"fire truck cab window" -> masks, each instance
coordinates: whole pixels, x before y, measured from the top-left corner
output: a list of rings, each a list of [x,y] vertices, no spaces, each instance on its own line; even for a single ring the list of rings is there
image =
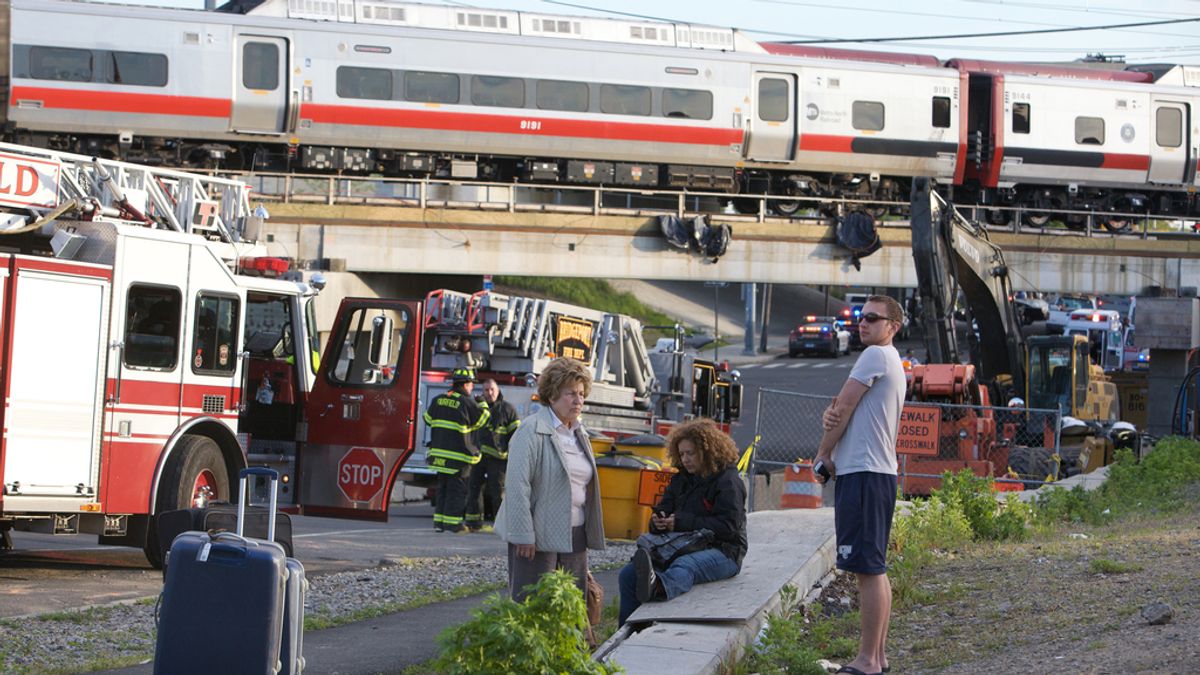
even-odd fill
[[[169,370],[174,370],[178,356],[182,299],[179,289],[168,287],[135,285],[129,288],[126,305],[124,362],[127,367]]]
[[[294,355],[292,319],[288,297],[254,293],[247,295],[246,339],[245,347],[252,358],[285,359]]]
[[[236,297],[200,294],[197,303],[193,331],[192,358],[193,372],[223,375],[229,375],[234,372],[236,365],[237,343],[237,332],[240,304]]]
[[[339,330],[333,358],[335,359],[331,377],[335,383],[353,386],[371,385],[388,386],[395,381],[410,318],[406,311],[374,308],[358,308],[352,312],[346,325]],[[377,364],[372,364],[370,358],[372,328],[377,317],[390,318],[393,329],[389,351]]]

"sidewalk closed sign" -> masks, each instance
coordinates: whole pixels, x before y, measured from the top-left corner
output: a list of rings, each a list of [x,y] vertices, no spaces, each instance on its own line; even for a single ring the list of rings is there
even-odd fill
[[[929,456],[934,456],[938,455],[939,429],[939,408],[932,406],[910,405],[904,406],[901,416],[897,441],[897,454],[903,454]]]

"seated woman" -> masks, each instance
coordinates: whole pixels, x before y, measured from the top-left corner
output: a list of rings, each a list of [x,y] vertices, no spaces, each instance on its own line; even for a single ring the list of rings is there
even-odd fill
[[[738,574],[747,548],[746,519],[746,489],[736,469],[738,451],[732,439],[711,420],[698,419],[678,425],[667,439],[669,461],[680,471],[672,479],[652,515],[649,529],[653,533],[711,530],[716,536],[710,548],[681,556],[673,561],[667,569],[655,571],[646,550],[639,548],[630,564],[626,565],[619,574],[620,603],[619,621],[622,625],[643,602],[671,599],[689,591],[693,585],[728,578]]]

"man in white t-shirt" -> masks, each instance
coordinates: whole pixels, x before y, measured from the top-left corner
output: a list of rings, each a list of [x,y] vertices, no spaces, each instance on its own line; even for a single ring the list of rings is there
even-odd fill
[[[866,348],[854,366],[843,388],[823,416],[824,432],[817,455],[818,481],[836,477],[835,497],[836,567],[856,575],[860,601],[861,631],[860,647],[856,658],[838,671],[855,675],[871,675],[889,669],[884,653],[891,605],[891,590],[886,567],[886,555],[897,491],[896,438],[906,390],[905,374],[900,356],[891,342],[902,326],[903,312],[897,301],[887,296],[870,296],[859,315],[860,336]]]

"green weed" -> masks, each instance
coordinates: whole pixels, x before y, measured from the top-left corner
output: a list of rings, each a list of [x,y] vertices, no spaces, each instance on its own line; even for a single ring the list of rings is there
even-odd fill
[[[1102,558],[1094,559],[1090,562],[1090,569],[1093,573],[1106,574],[1123,574],[1141,570],[1142,566],[1135,563],[1125,563]]]

